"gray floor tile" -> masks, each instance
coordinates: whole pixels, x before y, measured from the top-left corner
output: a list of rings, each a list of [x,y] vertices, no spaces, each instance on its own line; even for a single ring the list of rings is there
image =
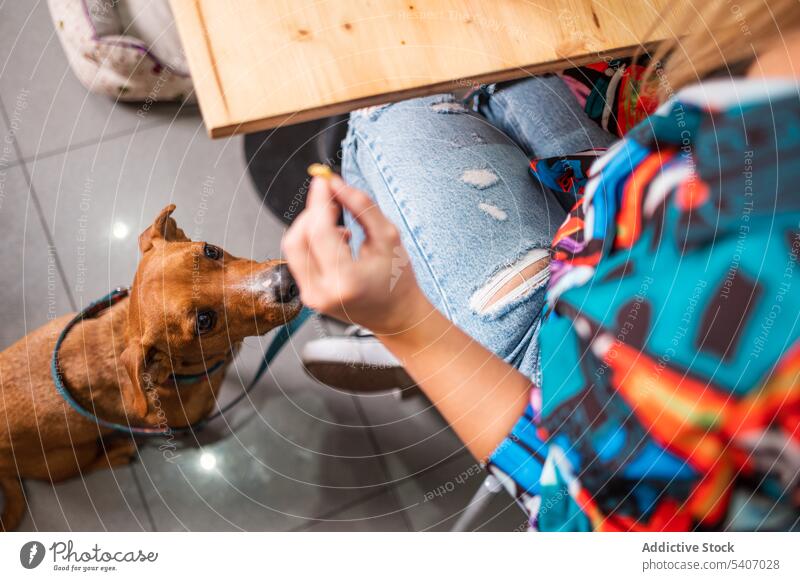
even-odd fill
[[[73,74],[57,37],[50,16],[46,0],[31,0],[24,2],[5,1],[0,8],[0,95],[10,117],[16,114],[20,119],[18,135],[23,157],[41,155],[108,135],[130,130],[147,123],[152,123],[160,118],[167,120],[174,114],[175,106],[157,107],[146,116],[137,115],[138,106],[121,103],[109,98],[88,93]]]
[[[318,520],[303,530],[314,532],[404,532],[410,530],[395,499],[392,491],[385,491],[373,497]]]
[[[292,349],[287,349],[279,358],[269,377],[264,379],[254,398],[227,418],[236,429],[233,433],[217,424],[209,434],[200,434],[200,443],[178,450],[178,461],[167,461],[154,443],[145,450],[136,469],[158,530],[288,530],[301,526],[309,519],[322,516],[380,491],[385,483],[385,475],[350,397],[315,383],[298,372],[299,364]],[[235,373],[230,371],[225,389],[234,390]],[[309,327],[302,332],[312,333],[314,328]]]
[[[400,506],[416,531],[450,531],[463,510],[467,506],[486,475],[483,470],[467,452],[455,459],[414,479],[408,479],[397,487],[396,493]],[[476,521],[473,530],[482,531],[521,531],[526,529],[526,518],[509,494],[502,492],[495,496]]]
[[[8,168],[0,167],[0,226],[8,251],[0,253],[0,270],[3,274],[2,297],[0,301],[0,350],[5,348],[51,319],[71,311],[70,304],[55,263],[56,254],[49,245],[29,192],[21,165]],[[83,480],[75,479],[53,486],[45,482],[26,481],[25,486],[30,510],[21,526],[21,530],[138,530],[149,527],[144,504],[133,479],[130,467],[116,470],[92,473]]]
[[[263,208],[253,191],[244,164],[240,139],[212,141],[206,137],[199,116],[185,116],[172,123],[32,162],[28,166],[50,230],[64,262],[67,279],[76,299],[85,304],[118,285],[130,285],[139,259],[137,237],[169,202],[177,204],[175,219],[191,239],[212,241],[236,255],[260,259],[278,256],[283,226]]]
[[[26,481],[25,489],[29,505],[29,511],[19,529],[23,531],[103,531],[138,531],[151,529],[145,506],[133,479],[132,468],[128,467],[99,471],[55,485],[38,481]]]
[[[3,234],[6,251],[0,253],[0,271],[2,275],[2,299],[0,303],[0,349],[4,349],[48,321],[70,311],[70,303],[57,268],[57,253],[50,247],[30,193],[21,165],[6,168],[0,167],[0,230]]]
[[[375,437],[392,484],[398,484],[427,470],[437,467],[465,450],[462,443],[427,399],[421,394],[402,400],[394,393],[356,395]]]
[[[17,128],[17,120],[12,120],[14,131],[7,125],[4,115],[0,114],[0,170],[5,169],[18,162],[18,156],[16,148],[13,141],[14,132]]]

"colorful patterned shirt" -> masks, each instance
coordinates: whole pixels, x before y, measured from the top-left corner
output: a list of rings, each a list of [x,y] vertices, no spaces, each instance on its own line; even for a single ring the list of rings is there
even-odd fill
[[[658,102],[641,90],[648,60],[642,59],[635,63],[629,58],[619,58],[561,71],[560,76],[570,89],[589,117],[607,131],[621,137],[655,110]]]
[[[725,528],[734,519],[732,497],[759,498],[768,513],[797,514],[800,498],[800,234],[800,101],[796,81],[739,80],[711,81],[682,90],[606,152],[531,162],[532,173],[548,187],[573,194],[577,201],[553,241],[548,301],[540,334],[541,384],[532,386],[530,405],[511,433],[492,456],[488,467],[527,510],[533,530],[680,530]]]

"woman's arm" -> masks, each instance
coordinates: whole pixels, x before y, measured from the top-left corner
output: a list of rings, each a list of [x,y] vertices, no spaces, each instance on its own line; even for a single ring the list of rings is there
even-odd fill
[[[476,458],[484,461],[508,434],[523,412],[528,400],[530,380],[461,331],[432,306],[417,284],[397,230],[365,193],[346,186],[338,176],[330,179],[314,178],[310,188],[307,207],[284,237],[283,249],[291,271],[299,285],[303,302],[317,311],[370,328],[396,356],[453,428]],[[356,260],[352,256],[347,242],[349,233],[336,224],[342,206],[352,213],[364,230],[366,237]]]
[[[531,384],[528,378],[474,340],[447,319],[426,300],[423,308],[424,318],[404,332],[391,335],[379,335],[380,339],[398,358],[406,369],[477,459],[486,460],[508,434],[523,413],[528,400]]]

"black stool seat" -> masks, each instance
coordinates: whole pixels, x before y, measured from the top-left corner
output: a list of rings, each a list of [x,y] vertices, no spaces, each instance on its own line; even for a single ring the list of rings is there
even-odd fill
[[[341,153],[341,142],[347,131],[347,114],[281,127],[275,129],[246,135],[244,141],[244,147],[248,170],[258,193],[269,210],[286,224],[290,224],[304,207],[309,179],[306,169],[312,163],[318,162],[330,165],[336,172],[340,171]]]

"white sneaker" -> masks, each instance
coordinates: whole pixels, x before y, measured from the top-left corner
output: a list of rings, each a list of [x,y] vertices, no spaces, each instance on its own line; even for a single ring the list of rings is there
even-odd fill
[[[346,329],[344,335],[314,340],[306,344],[302,350],[301,358],[308,373],[322,383],[345,391],[366,392],[411,388],[415,386],[415,382],[405,371],[394,355],[369,331],[360,326],[352,325]]]

